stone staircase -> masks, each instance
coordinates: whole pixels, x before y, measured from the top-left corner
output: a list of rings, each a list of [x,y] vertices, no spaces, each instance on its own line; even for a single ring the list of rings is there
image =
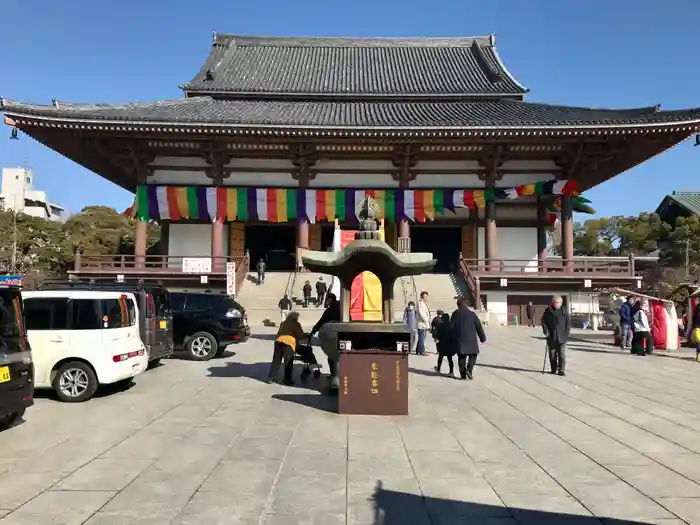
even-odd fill
[[[323,308],[311,303],[308,308],[303,308],[302,293],[302,287],[305,281],[309,280],[314,290],[312,297],[315,297],[315,284],[321,274],[306,272],[297,273],[293,272],[267,272],[265,283],[261,285],[256,284],[257,274],[251,272],[248,276],[247,281],[240,291],[237,299],[246,310],[250,326],[279,326],[280,314],[277,304],[286,292],[292,301],[294,310],[300,312],[300,322],[304,328],[311,328],[323,312]],[[331,276],[323,275],[325,282],[330,286]]]
[[[464,296],[459,284],[459,277],[456,278],[453,274],[423,274],[414,278],[418,296],[423,291],[429,292],[429,305],[433,316],[437,310],[443,310],[444,312],[451,313],[456,309],[456,301],[458,297]]]
[[[317,322],[324,309],[313,304],[304,309],[302,298],[302,287],[307,279],[314,289],[313,296],[315,298],[315,284],[321,275],[329,287],[333,277],[328,275],[308,272],[271,272],[267,274],[265,283],[258,286],[256,282],[257,274],[251,272],[247,277],[247,281],[240,291],[237,299],[246,310],[250,326],[279,326],[280,317],[277,305],[284,294],[288,293],[293,303],[293,310],[300,312],[300,322],[304,328],[310,328]],[[411,277],[404,277],[396,281],[394,288],[394,294],[395,320],[400,321],[403,317],[404,308],[409,300],[418,301],[417,292]]]

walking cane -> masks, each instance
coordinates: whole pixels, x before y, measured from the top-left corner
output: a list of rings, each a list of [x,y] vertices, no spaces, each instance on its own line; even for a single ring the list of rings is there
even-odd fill
[[[541,374],[545,374],[545,370],[548,357],[548,346],[546,340],[545,341],[545,351],[543,365]]]

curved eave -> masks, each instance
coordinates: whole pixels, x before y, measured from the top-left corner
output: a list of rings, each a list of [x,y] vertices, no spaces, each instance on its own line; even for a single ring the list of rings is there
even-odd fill
[[[521,96],[530,92],[530,89],[525,86],[514,77],[509,71],[501,57],[495,44],[496,39],[495,35],[491,35],[491,51],[498,65],[501,69],[502,73],[509,78],[512,83],[519,87],[522,91]]]
[[[408,255],[400,255],[395,252],[387,245],[380,241],[359,241],[355,240],[339,251],[331,254],[324,252],[315,255],[313,251],[308,250],[301,253],[302,263],[311,271],[319,272],[343,278],[353,264],[362,266],[363,271],[370,271],[376,274],[407,275],[418,275],[430,271],[437,262],[430,253],[412,253]],[[372,260],[372,264],[359,264],[367,257],[380,258]]]
[[[275,125],[215,123],[185,123],[69,118],[28,114],[5,109],[6,123],[27,132],[32,128],[56,129],[109,132],[126,132],[247,136],[338,138],[396,138],[445,139],[471,137],[500,137],[513,138],[537,136],[542,137],[565,137],[621,135],[636,135],[654,133],[685,133],[689,135],[700,130],[700,116],[683,120],[653,122],[637,124],[621,123],[527,126],[511,125],[465,127],[415,126],[402,128],[394,126],[355,126]]]

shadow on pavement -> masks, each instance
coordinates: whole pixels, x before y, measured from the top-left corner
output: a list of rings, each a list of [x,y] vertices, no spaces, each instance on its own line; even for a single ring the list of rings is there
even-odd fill
[[[227,362],[220,366],[215,366],[208,368],[209,377],[226,378],[238,378],[242,377],[254,379],[260,381],[266,381],[270,370],[270,361],[266,362],[250,363]]]
[[[337,413],[338,408],[337,406],[338,400],[337,396],[330,395],[319,392],[303,394],[274,394],[272,398],[289,402],[301,405],[321,411],[332,413]]]
[[[378,481],[372,499],[374,510],[374,517],[372,525],[396,525],[419,524],[449,525],[463,523],[510,523],[513,519],[520,525],[603,525],[645,525],[645,522],[610,518],[598,518],[593,516],[567,514],[537,510],[506,507],[437,498],[426,497],[407,493],[385,490],[381,481]]]
[[[267,334],[251,334],[248,339],[256,339],[261,340],[274,341],[277,337],[275,333],[271,333]]]
[[[477,362],[475,369],[482,368],[504,370],[516,372],[522,372],[535,373],[542,374],[542,369],[524,368],[500,365],[482,363]]]

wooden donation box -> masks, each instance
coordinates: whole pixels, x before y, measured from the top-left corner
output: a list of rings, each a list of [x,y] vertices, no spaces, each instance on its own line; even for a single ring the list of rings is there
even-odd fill
[[[340,414],[389,415],[408,415],[408,350],[410,342],[410,334],[406,325],[399,324],[389,325],[377,323],[352,323],[352,332],[339,331],[339,393],[339,406],[338,410]],[[373,340],[377,342],[376,346],[367,344]],[[361,341],[366,341],[356,350]]]

